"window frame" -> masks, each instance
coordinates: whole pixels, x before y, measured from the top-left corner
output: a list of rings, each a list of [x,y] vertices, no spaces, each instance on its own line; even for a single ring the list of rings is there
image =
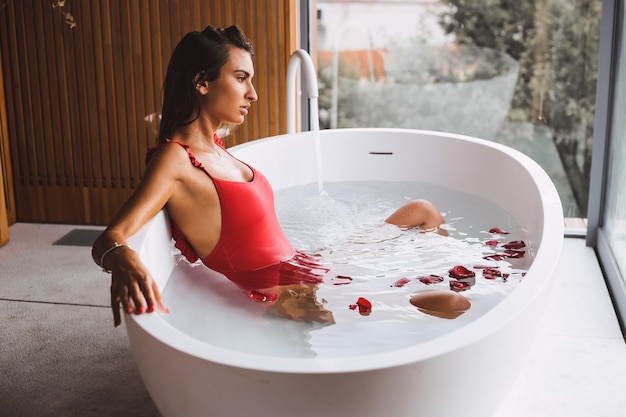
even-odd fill
[[[603,0],[603,7],[601,41],[599,57],[600,61],[598,78],[593,152],[588,213],[588,226],[586,244],[595,249],[610,293],[623,334],[626,335],[626,284],[620,271],[603,224],[605,213],[606,194],[609,154],[611,150],[612,120],[614,110],[617,69],[622,42],[626,42],[626,36],[624,24],[626,17],[626,10],[623,0]]]

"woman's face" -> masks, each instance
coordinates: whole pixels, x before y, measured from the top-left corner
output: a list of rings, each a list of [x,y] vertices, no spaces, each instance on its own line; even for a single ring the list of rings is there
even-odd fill
[[[252,79],[254,75],[254,69],[251,56],[248,51],[235,47],[230,47],[229,59],[221,69],[219,78],[207,84],[206,93],[202,99],[202,112],[218,126],[222,124],[233,124],[237,125],[242,124],[247,114],[252,101],[256,101],[258,97],[252,83]]]

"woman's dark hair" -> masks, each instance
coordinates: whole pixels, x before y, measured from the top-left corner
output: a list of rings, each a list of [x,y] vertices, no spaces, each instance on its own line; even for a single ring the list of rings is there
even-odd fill
[[[253,51],[252,45],[240,29],[236,26],[231,26],[227,28],[215,28],[208,25],[202,32],[196,31],[190,32],[184,36],[175,48],[169,62],[163,86],[163,103],[161,113],[161,119],[158,131],[158,142],[163,143],[174,131],[177,127],[187,125],[198,118],[200,101],[196,89],[196,85],[201,82],[210,82],[215,80],[219,77],[222,66],[229,60],[229,47],[236,47],[246,50],[252,55]]]

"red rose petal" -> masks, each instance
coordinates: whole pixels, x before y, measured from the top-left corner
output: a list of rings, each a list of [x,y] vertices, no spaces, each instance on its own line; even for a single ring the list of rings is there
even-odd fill
[[[524,241],[512,241],[510,242],[505,244],[502,246],[506,249],[514,249],[518,250],[523,248],[526,246]]]
[[[362,297],[359,297],[356,304],[360,307],[365,308],[371,309],[372,307],[372,305],[370,301]]]
[[[418,278],[420,282],[421,282],[427,285],[434,284],[442,282],[445,278],[435,275],[431,275]]]
[[[509,234],[509,232],[503,230],[497,227],[492,227],[494,228],[489,229],[489,233],[498,234]]]
[[[411,281],[407,278],[402,278],[398,280],[391,286],[394,287],[401,287],[405,285]]]
[[[450,277],[457,278],[465,278],[474,277],[475,273],[474,272],[469,270],[465,267],[461,265],[457,265],[448,271],[450,276]]]
[[[471,288],[471,284],[467,282],[456,281],[454,280],[450,280],[449,285],[450,285],[450,289],[456,292],[459,292],[468,290]]]
[[[337,276],[331,279],[331,281],[333,284],[334,285],[343,285],[350,284],[352,280],[352,278],[348,276],[338,275]],[[333,282],[337,280],[340,280],[337,282]]]
[[[483,276],[489,275],[493,277],[492,278],[488,278],[491,279],[494,277],[498,277],[502,276],[502,272],[495,268],[485,268],[483,271]]]
[[[490,280],[494,280],[498,278],[502,278],[503,281],[506,282],[510,274],[508,273],[503,273],[499,270],[496,268],[485,268],[483,271],[483,277],[486,279]]]
[[[253,290],[254,291],[250,291],[248,295],[250,299],[251,299],[258,302],[272,302],[276,300],[277,299],[277,295],[272,293],[267,293],[259,291]]]
[[[362,297],[359,297],[356,304],[357,304],[359,311],[360,315],[368,315],[370,314],[372,309],[372,305],[370,301]]]
[[[485,245],[492,246],[496,246],[500,243],[496,240],[490,240],[485,242]]]

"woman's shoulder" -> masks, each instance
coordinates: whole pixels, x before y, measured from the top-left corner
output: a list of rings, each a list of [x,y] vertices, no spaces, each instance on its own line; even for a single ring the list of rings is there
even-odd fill
[[[150,150],[146,157],[146,175],[159,174],[163,174],[177,178],[186,177],[194,168],[197,163],[195,158],[182,143],[168,142],[158,145]]]
[[[146,163],[148,164],[153,160],[165,160],[169,162],[178,161],[183,161],[190,158],[192,155],[189,150],[189,146],[180,142],[173,141],[169,141],[162,143],[150,148],[147,152],[146,157]]]

